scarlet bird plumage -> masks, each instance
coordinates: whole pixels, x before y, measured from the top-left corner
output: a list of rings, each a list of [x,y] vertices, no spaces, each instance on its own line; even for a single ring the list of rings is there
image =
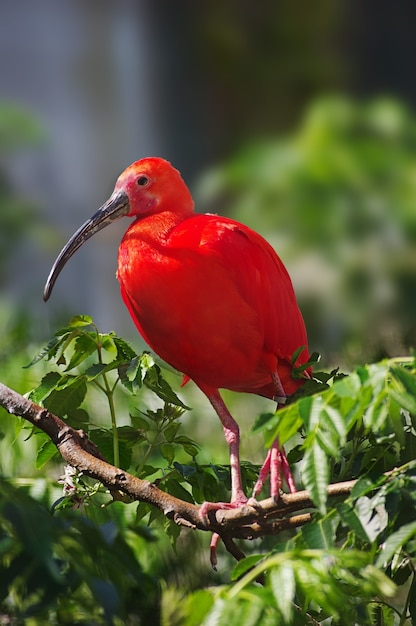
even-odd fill
[[[120,243],[117,274],[123,299],[140,333],[151,348],[163,359],[196,383],[207,396],[220,418],[230,450],[232,487],[231,504],[238,505],[247,501],[242,487],[239,458],[239,432],[237,424],[226,407],[218,390],[222,388],[262,395],[283,402],[284,396],[292,394],[304,381],[292,377],[292,355],[301,347],[295,366],[305,364],[309,359],[305,327],[288,273],[272,247],[258,234],[246,226],[231,219],[211,214],[195,214],[192,197],[179,172],[163,159],[152,157],[135,162],[119,176],[112,197],[74,235],[61,252],[52,269],[45,287],[44,298],[48,299],[57,276],[68,259],[89,237],[119,217],[126,216],[134,218]],[[270,469],[272,496],[279,493],[281,468],[292,491],[294,486],[283,450],[275,442],[260,473],[254,495],[259,492]]]

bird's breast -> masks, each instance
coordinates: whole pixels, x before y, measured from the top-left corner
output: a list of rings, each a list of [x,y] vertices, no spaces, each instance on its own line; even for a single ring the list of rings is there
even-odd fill
[[[214,259],[207,257],[191,247],[176,247],[143,238],[135,232],[128,235],[123,241],[119,250],[118,275],[124,300],[143,338],[160,357],[198,383],[215,387],[238,388],[243,380],[252,385],[260,384],[259,374],[256,370],[259,362],[263,345],[261,326],[256,312],[245,300],[239,292],[229,272]],[[261,380],[267,378],[267,371],[260,373]]]

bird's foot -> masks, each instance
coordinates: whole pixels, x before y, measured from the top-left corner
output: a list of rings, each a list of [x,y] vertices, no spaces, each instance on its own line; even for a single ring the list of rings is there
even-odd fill
[[[253,497],[256,498],[261,491],[268,476],[270,475],[270,495],[277,500],[282,486],[282,475],[284,478],[291,494],[297,491],[287,458],[283,448],[281,448],[277,439],[268,452],[266,459],[260,470],[258,478],[253,490]]]
[[[199,513],[200,518],[205,521],[210,511],[227,510],[238,508],[252,502],[252,498],[248,499],[241,491],[231,502],[205,502],[201,505]],[[217,533],[213,533],[210,544],[210,559],[211,565],[214,571],[217,571],[217,546],[221,536]]]
[[[201,505],[200,509],[199,514],[202,519],[205,519],[210,511],[224,510],[228,510],[238,508],[245,505],[248,501],[247,497],[243,495],[243,496],[229,502],[205,502]]]

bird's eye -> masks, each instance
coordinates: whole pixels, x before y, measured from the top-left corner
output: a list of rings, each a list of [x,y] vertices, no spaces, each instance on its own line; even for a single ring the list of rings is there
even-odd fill
[[[149,182],[149,178],[146,176],[140,176],[137,180],[137,185],[140,186],[146,186]]]

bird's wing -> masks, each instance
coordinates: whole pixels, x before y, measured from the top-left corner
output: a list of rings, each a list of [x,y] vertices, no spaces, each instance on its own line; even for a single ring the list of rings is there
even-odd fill
[[[205,218],[204,224],[199,224],[199,250],[205,254],[215,257],[228,273],[245,301],[256,311],[263,335],[265,350],[289,362],[294,352],[301,346],[307,346],[307,339],[304,322],[298,306],[290,277],[284,265],[274,250],[266,240],[248,227],[230,219],[211,215],[205,215],[190,219]],[[298,365],[308,360],[308,352],[306,348],[297,360]]]

